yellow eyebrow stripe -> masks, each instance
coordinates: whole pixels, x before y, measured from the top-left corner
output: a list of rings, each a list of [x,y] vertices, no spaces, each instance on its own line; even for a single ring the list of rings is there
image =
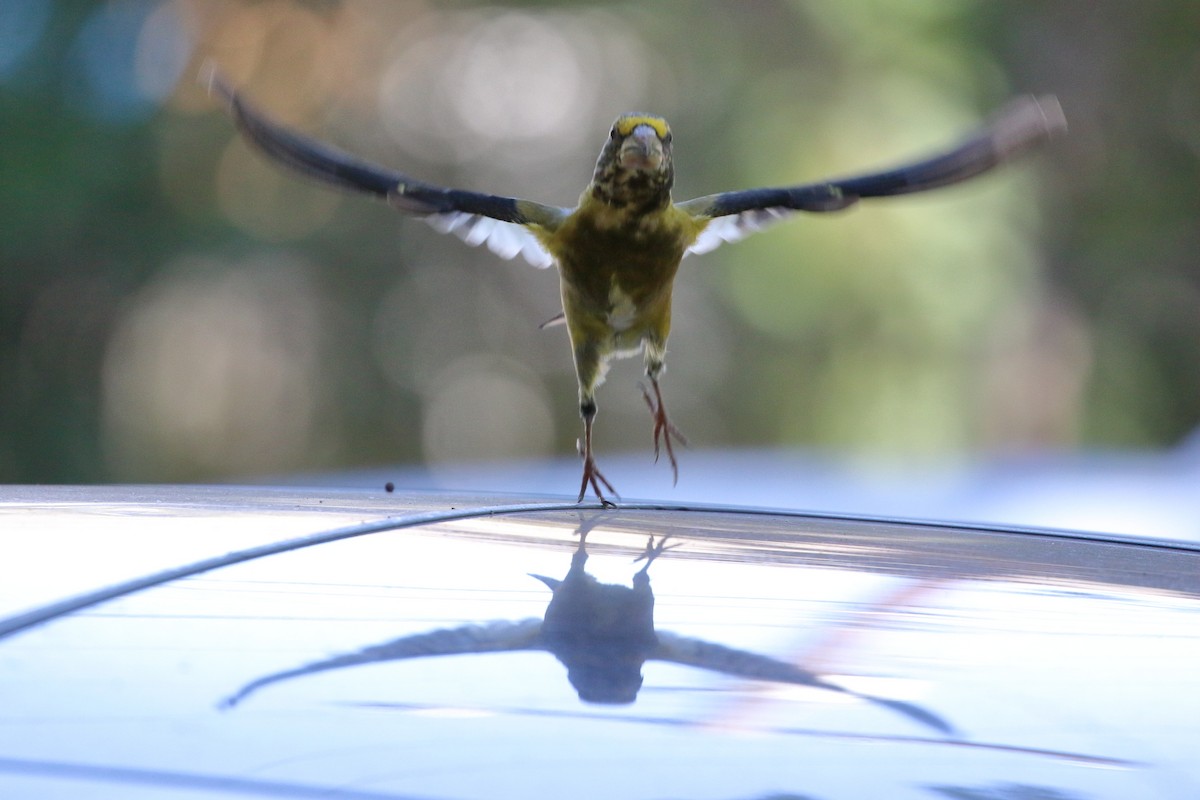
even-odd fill
[[[629,114],[621,117],[617,120],[615,127],[620,136],[625,137],[631,134],[634,129],[640,125],[647,125],[654,129],[660,139],[665,139],[670,133],[670,129],[664,118],[646,115]]]

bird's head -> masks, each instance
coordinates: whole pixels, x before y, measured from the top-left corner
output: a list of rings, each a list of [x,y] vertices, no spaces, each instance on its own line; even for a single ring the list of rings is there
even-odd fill
[[[621,116],[614,123],[609,138],[600,154],[593,179],[592,191],[599,199],[618,207],[652,208],[669,202],[673,179],[673,167],[671,153],[671,131],[666,121],[660,117],[637,113],[629,113]]]

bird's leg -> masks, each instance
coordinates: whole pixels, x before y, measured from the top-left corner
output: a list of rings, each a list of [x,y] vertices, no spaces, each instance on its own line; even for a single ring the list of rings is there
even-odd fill
[[[648,571],[652,563],[667,550],[678,547],[680,543],[667,545],[669,534],[663,536],[656,542],[653,535],[649,536],[644,552],[635,559],[634,564],[645,559],[646,565],[634,575],[633,580],[635,590],[639,588],[648,589],[649,585],[649,578]]]
[[[671,535],[667,534],[662,536],[656,541],[653,535],[649,536],[644,550],[638,557],[634,559],[634,564],[644,560],[646,564],[642,571],[648,570],[653,561],[659,557],[666,551],[681,546],[683,543],[678,543],[666,544]]]
[[[573,556],[569,574],[583,573],[588,556],[586,549],[587,535],[603,520],[603,514],[594,514],[592,518],[585,521],[581,511],[580,516],[580,524],[574,532],[579,538],[579,543]]]
[[[588,400],[582,402],[580,407],[584,425],[584,436],[580,451],[583,461],[583,472],[580,491],[576,502],[582,502],[589,486],[604,507],[615,507],[614,503],[606,499],[601,489],[602,484],[611,494],[618,495],[612,484],[602,475],[597,467],[594,459],[592,447],[592,428],[597,409],[594,401]]]
[[[665,447],[673,473],[673,482],[677,484],[678,476],[678,467],[672,444],[672,437],[682,445],[687,446],[687,439],[675,425],[669,420],[663,400],[656,372],[646,371],[654,393],[653,398],[645,386],[641,386],[643,396],[654,420],[653,434],[655,462],[657,463],[660,453],[660,442]]]

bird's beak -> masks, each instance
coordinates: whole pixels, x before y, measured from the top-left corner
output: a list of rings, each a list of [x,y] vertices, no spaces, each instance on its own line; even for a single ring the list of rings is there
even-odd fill
[[[664,154],[662,143],[653,128],[648,125],[638,125],[622,143],[619,153],[619,162],[622,168],[646,171],[654,171],[658,170],[663,160]]]

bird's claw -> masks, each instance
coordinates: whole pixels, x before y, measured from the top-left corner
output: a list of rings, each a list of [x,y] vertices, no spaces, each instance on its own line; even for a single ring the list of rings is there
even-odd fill
[[[660,455],[660,445],[665,448],[673,473],[673,485],[678,483],[678,466],[672,443],[672,436],[680,445],[688,446],[688,440],[676,426],[671,422],[667,414],[657,382],[653,383],[654,393],[653,397],[644,384],[639,384],[645,401],[654,420],[653,438],[654,444],[654,461],[658,462]]]
[[[646,569],[648,569],[652,562],[668,550],[673,549],[682,545],[681,543],[666,544],[671,535],[668,534],[663,536],[656,541],[652,534],[648,539],[644,552],[634,559],[634,564],[644,560],[646,561]]]
[[[581,444],[577,443],[577,447],[583,460],[583,473],[577,503],[582,502],[589,486],[601,504],[605,508],[616,508],[616,504],[605,497],[601,485],[619,499],[620,495],[611,484],[599,470],[594,459]]]

